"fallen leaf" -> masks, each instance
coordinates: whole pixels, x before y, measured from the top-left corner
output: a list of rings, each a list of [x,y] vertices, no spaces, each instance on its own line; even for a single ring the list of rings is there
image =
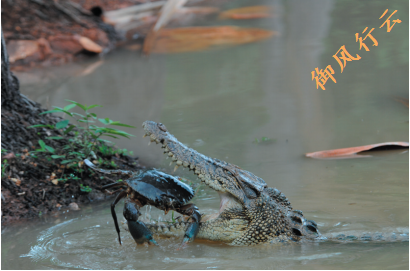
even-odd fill
[[[409,148],[409,142],[384,142],[386,143],[381,143],[362,146],[346,148],[330,150],[321,151],[309,153],[305,153],[306,157],[321,159],[336,159],[355,158],[372,157],[369,155],[358,155],[360,152],[380,150],[384,150],[393,149],[398,147]]]
[[[219,19],[252,19],[263,18],[267,18],[272,16],[271,9],[271,7],[267,6],[248,6],[250,7],[245,7],[241,8],[233,9],[223,12],[219,15]]]
[[[409,99],[407,98],[397,97],[393,98],[395,99],[395,101],[402,103],[404,105],[409,108]]]
[[[85,50],[96,53],[101,53],[103,50],[103,48],[99,45],[90,39],[89,38],[77,35],[74,36],[74,37]]]
[[[57,179],[53,179],[51,182],[55,185],[58,185],[58,180]]]
[[[172,53],[196,51],[204,50],[213,46],[228,45],[233,45],[249,43],[259,41],[270,38],[276,32],[255,28],[243,28],[232,26],[218,26],[214,27],[189,27],[170,29],[160,29],[156,34],[155,40],[153,41],[152,52],[157,53]]]
[[[20,59],[23,59],[36,53],[39,52],[39,46],[37,41],[31,40],[12,40],[7,43],[7,50],[9,55],[9,59],[10,63],[14,63],[16,61]]]
[[[21,180],[16,178],[11,178],[12,181],[18,186],[20,186],[21,182]]]
[[[178,15],[196,14],[197,15],[208,15],[216,13],[220,12],[219,11],[219,9],[215,7],[182,7],[177,11]]]
[[[1,160],[8,159],[12,159],[16,157],[14,153],[12,152],[10,153],[9,153],[1,157]]]

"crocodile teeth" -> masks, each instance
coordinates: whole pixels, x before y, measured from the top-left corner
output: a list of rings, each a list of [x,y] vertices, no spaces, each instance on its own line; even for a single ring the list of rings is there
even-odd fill
[[[145,134],[144,133],[143,138],[144,138],[149,135]]]
[[[200,170],[196,169],[195,170],[195,174],[200,174]]]
[[[150,136],[150,142],[154,142],[155,140],[156,139]]]
[[[177,161],[178,160],[175,156],[175,154],[172,158],[173,161]]]
[[[179,160],[175,163],[179,166],[180,166],[184,163],[183,162]]]
[[[173,156],[173,155],[170,151],[168,154],[169,157]]]
[[[190,167],[190,169],[193,169],[191,170],[195,169],[195,165],[193,164],[191,164]]]
[[[203,174],[199,174],[199,176],[197,176],[201,179],[205,177],[204,176]]]
[[[174,173],[178,168],[179,166],[177,164],[174,168]]]
[[[189,163],[187,162],[183,162],[183,166],[186,167],[190,166],[189,165]]]

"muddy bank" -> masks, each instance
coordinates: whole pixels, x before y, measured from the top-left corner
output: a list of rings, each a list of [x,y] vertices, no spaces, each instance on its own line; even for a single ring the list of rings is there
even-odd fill
[[[2,24],[3,32],[9,53],[11,68],[15,70],[25,70],[32,67],[58,65],[93,55],[103,54],[113,49],[119,38],[112,25],[104,23],[99,13],[100,10],[107,11],[143,3],[146,1],[128,1],[123,0],[115,1],[102,1],[80,0],[71,1],[33,0],[29,1],[21,0],[10,1],[2,0]]]

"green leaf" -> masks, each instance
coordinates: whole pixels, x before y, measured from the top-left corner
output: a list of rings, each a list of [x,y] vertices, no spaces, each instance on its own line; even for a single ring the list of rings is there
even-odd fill
[[[40,115],[49,113],[64,112],[62,110],[64,109],[55,109],[51,110],[45,111],[39,114]]]
[[[114,121],[110,123],[110,125],[114,125],[126,127],[132,128],[136,128],[136,127],[129,125],[121,123],[117,121]]]
[[[80,117],[84,119],[86,117],[84,115],[74,112],[72,114]]]
[[[114,143],[108,140],[103,139],[99,138],[97,140],[101,142],[112,144],[114,144]]]
[[[71,160],[64,160],[59,164],[65,164],[75,161],[74,159],[69,159]]]
[[[97,119],[97,115],[94,113],[90,113],[91,116],[95,119]]]
[[[65,100],[72,103],[73,104],[77,105],[78,106],[85,111],[87,110],[87,109],[86,105],[81,104],[77,102],[70,100]]]
[[[64,110],[66,110],[67,111],[75,107],[77,105],[75,104],[70,104],[66,106],[65,105]]]
[[[68,134],[75,126],[76,125],[70,125],[64,132],[64,134]]]
[[[81,119],[77,120],[78,122],[87,123],[94,123],[94,121],[90,120],[82,120]]]
[[[47,137],[47,139],[51,139],[58,140],[65,139],[62,137],[56,136],[54,137]]]
[[[45,149],[50,152],[53,153],[55,152],[55,149],[50,146],[45,145]]]
[[[45,125],[40,124],[36,125],[33,125],[26,128],[34,128],[47,127],[52,128],[55,126],[51,125]]]
[[[64,128],[69,124],[69,120],[64,120],[59,122],[58,122],[55,127],[57,128],[55,129],[60,129]]]
[[[38,142],[41,148],[44,150],[46,145],[43,140],[39,140]]]
[[[102,105],[94,104],[95,105],[91,105],[87,107],[87,110],[97,107],[102,107]]]
[[[65,158],[65,155],[51,155],[52,158],[55,159],[61,158]]]
[[[112,135],[108,134],[103,134],[103,136],[109,136],[107,137],[117,138],[115,139],[119,138]]]
[[[113,122],[111,120],[107,118],[103,119],[99,118],[101,119],[98,119],[100,122],[106,125],[109,125],[111,123],[109,122]]]

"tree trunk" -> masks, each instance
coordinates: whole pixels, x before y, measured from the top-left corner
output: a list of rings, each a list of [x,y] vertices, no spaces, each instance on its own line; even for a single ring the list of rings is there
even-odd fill
[[[26,128],[32,125],[39,124],[54,124],[62,119],[61,118],[50,114],[38,115],[45,111],[39,104],[32,101],[19,92],[19,81],[10,70],[9,60],[2,31],[1,36],[1,46],[2,50],[1,59],[1,126],[1,147],[8,152],[21,152],[24,148],[29,150],[38,143],[36,142],[40,139],[44,140],[50,146],[58,147],[60,145],[54,140],[47,140],[46,137],[51,136],[59,136],[58,131],[42,128]]]

